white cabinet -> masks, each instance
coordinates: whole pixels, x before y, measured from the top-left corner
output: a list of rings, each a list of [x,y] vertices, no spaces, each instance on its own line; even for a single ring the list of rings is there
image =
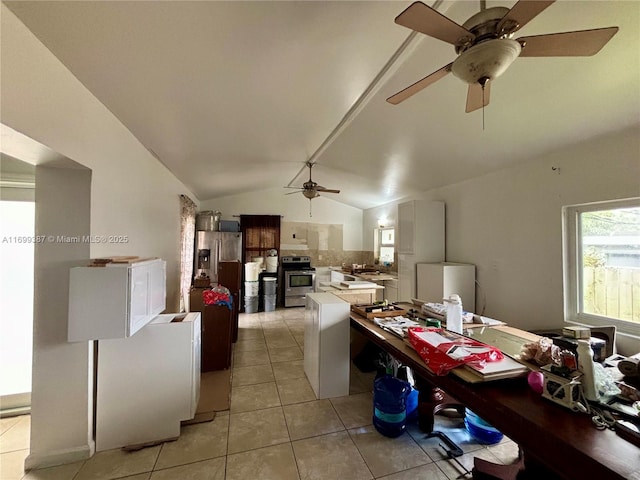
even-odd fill
[[[382,289],[376,290],[376,296],[375,300],[378,301],[382,301],[386,298],[385,293],[384,285],[384,281],[378,280],[379,281],[374,281],[372,282],[376,284],[383,287]]]
[[[70,270],[68,337],[69,342],[104,339],[125,338],[133,335],[166,308],[166,263],[161,258],[128,264],[111,263],[103,267],[75,267]]]
[[[330,293],[311,293],[306,296],[304,342],[304,371],[318,399],[341,396],[349,395],[350,348],[350,304],[344,300]]]
[[[330,267],[316,267],[314,281],[314,292],[318,292],[322,283],[327,283],[331,281],[331,273]]]
[[[100,451],[179,437],[180,431],[180,422],[194,417],[200,393],[201,323],[200,311],[186,314],[173,314],[159,315],[132,337],[98,341],[96,404],[96,450]]]
[[[338,271],[332,269],[330,272],[330,281],[333,282],[352,281],[356,280],[356,276],[348,274]]]
[[[398,302],[398,280],[394,279],[395,280],[385,280],[384,283],[385,288],[384,293],[385,299],[391,302]]]
[[[398,205],[398,254],[413,254],[414,250],[415,230],[414,232],[415,214],[415,201],[410,201]]]
[[[443,303],[443,298],[447,298],[452,294],[458,294],[461,298],[464,311],[475,313],[475,265],[447,262],[440,263],[417,263],[417,298],[429,302]]]
[[[330,273],[330,281],[333,282],[337,282],[344,281],[344,274],[341,272],[335,270],[331,270]]]
[[[419,200],[412,200],[398,205],[398,230],[397,234],[398,256],[398,301],[408,301],[416,296],[416,262],[442,262],[445,258],[445,206],[443,202]]]

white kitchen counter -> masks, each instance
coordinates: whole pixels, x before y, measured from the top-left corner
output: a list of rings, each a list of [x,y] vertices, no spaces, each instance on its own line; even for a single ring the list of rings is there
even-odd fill
[[[356,274],[355,276],[363,280],[368,281],[378,281],[393,280],[397,279],[397,275],[393,274],[385,273],[362,273],[360,274]]]
[[[352,304],[372,304],[376,299],[377,290],[384,290],[383,286],[373,284],[362,288],[350,288],[346,286],[340,285],[340,282],[322,282],[319,287],[319,291],[331,293]]]
[[[380,286],[384,286],[384,290],[378,288],[374,297],[374,301],[380,301],[384,299],[391,301],[397,301],[397,285],[398,277],[396,272],[383,272],[381,273],[369,272],[353,275],[343,271],[342,266],[323,267],[328,269],[330,273],[331,281],[336,282],[347,280],[351,281],[360,280],[376,283]],[[320,280],[315,291],[320,291],[320,286],[323,282]]]

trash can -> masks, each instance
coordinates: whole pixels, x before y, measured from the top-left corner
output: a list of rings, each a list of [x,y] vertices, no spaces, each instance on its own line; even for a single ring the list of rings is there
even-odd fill
[[[274,277],[265,277],[261,280],[263,280],[264,295],[276,295],[277,279]]]
[[[257,296],[245,296],[244,299],[244,307],[245,313],[257,313],[258,311],[258,301],[259,297]]]

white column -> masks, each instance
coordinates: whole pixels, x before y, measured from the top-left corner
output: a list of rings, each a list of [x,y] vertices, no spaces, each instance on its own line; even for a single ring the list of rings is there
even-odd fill
[[[75,242],[66,240],[90,234],[91,171],[85,168],[64,168],[36,166],[36,205],[35,236],[44,236],[44,241],[35,245],[35,258],[33,364],[30,453],[25,462],[25,469],[38,468],[72,462],[90,457],[94,453],[93,426],[93,342],[67,343],[69,268],[90,257],[90,243],[81,241]]]

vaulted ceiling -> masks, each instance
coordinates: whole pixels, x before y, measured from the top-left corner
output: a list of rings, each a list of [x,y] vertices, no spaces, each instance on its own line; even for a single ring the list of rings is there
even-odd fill
[[[364,209],[414,193],[489,173],[591,137],[640,124],[640,1],[557,1],[518,32],[522,36],[618,25],[620,32],[594,57],[518,58],[505,74],[493,82],[490,105],[482,112],[465,113],[466,85],[451,75],[395,107],[384,99],[455,59],[453,46],[394,24],[394,18],[411,3],[403,1],[289,1],[283,2],[205,1],[94,2],[90,1],[5,1],[9,8],[125,126],[201,200],[288,185],[300,185],[307,179],[306,161],[315,162],[314,181],[343,192],[330,198]],[[479,1],[440,1],[428,4],[460,24],[480,9]],[[487,3],[511,7],[514,0]]]

